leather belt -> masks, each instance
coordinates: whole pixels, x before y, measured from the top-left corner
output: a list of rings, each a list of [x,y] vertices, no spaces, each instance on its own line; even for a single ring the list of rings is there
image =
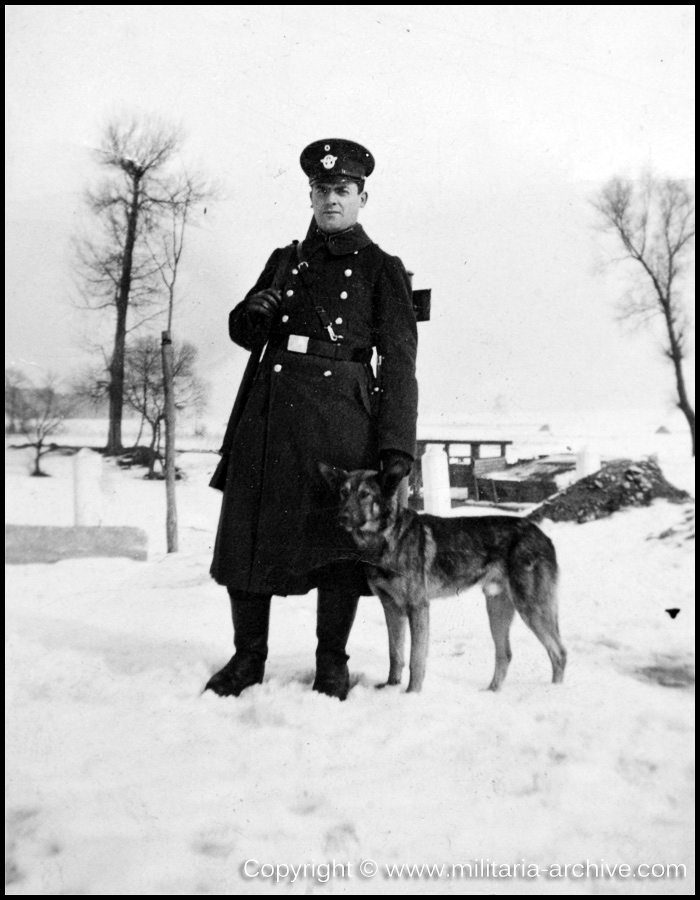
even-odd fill
[[[272,347],[284,349],[290,352],[305,354],[339,360],[368,363],[372,360],[372,348],[351,347],[345,346],[339,342],[333,343],[305,336],[291,334],[289,335],[275,335],[270,338],[270,343]]]

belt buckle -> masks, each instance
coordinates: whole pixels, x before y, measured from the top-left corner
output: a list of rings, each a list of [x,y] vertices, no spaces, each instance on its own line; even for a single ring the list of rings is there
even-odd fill
[[[305,354],[308,353],[308,349],[309,337],[307,336],[295,335],[293,334],[288,337],[287,347],[288,351]]]

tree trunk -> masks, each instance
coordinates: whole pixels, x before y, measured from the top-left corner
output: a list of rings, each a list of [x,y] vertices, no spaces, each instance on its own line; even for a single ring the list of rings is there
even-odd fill
[[[124,377],[126,330],[127,307],[118,302],[114,347],[110,368],[109,405],[109,428],[106,455],[117,455],[124,451],[122,440],[122,423],[124,396]]]
[[[158,455],[157,444],[158,442],[159,420],[157,417],[154,422],[149,422],[152,431],[150,447],[148,477],[150,479],[155,479],[155,462]]]
[[[144,425],[146,420],[144,415],[142,412],[139,426],[139,430],[134,444],[135,447],[139,445],[143,432]]]
[[[672,361],[674,368],[678,398],[678,407],[684,415],[688,424],[691,436],[691,441],[692,455],[695,456],[696,449],[695,428],[695,413],[688,397],[685,382],[685,377],[682,368],[682,357],[672,349],[671,354]]]
[[[684,415],[687,421],[690,430],[692,455],[695,456],[696,441],[695,436],[695,413],[688,396],[682,364],[683,356],[683,351],[680,345],[674,324],[670,302],[660,295],[661,303],[663,309],[669,340],[669,348],[668,355],[671,360],[674,370],[678,400],[677,405]]]
[[[44,474],[40,467],[40,461],[42,454],[43,443],[41,440],[36,446],[36,454],[34,464],[34,471],[32,472],[32,476],[43,476]]]
[[[162,336],[162,351],[165,403],[165,470],[166,492],[166,527],[167,553],[178,552],[177,514],[175,490],[176,473],[175,460],[175,405],[173,385],[173,347],[169,331],[163,331]]]
[[[109,428],[106,455],[115,455],[123,452],[122,435],[122,421],[124,397],[124,370],[126,335],[126,324],[132,277],[133,255],[136,239],[139,210],[139,195],[141,175],[137,170],[132,175],[132,196],[129,208],[119,288],[116,299],[117,313],[114,347],[110,369],[110,391]]]

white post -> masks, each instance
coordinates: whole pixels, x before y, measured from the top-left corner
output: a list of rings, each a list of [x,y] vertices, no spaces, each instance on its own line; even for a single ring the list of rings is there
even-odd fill
[[[600,455],[593,451],[586,445],[581,448],[577,454],[576,463],[576,476],[577,480],[584,478],[600,470],[601,466]]]
[[[428,444],[421,460],[423,480],[424,506],[426,512],[436,515],[449,515],[451,504],[449,476],[449,462],[447,454],[439,444]]]
[[[102,521],[102,493],[101,489],[102,455],[83,447],[73,458],[74,466],[74,525],[79,526],[99,526]]]

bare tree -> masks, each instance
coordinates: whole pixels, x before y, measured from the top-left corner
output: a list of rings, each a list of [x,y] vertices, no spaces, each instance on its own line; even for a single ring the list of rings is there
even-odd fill
[[[64,420],[70,416],[72,400],[59,392],[57,379],[49,373],[39,387],[31,387],[23,392],[23,407],[20,419],[20,429],[35,452],[33,476],[45,476],[46,474],[40,467],[41,458],[53,449],[54,444],[48,442],[49,437],[61,429]]]
[[[156,283],[158,268],[154,263],[146,239],[158,228],[163,213],[168,211],[174,180],[165,170],[180,145],[178,130],[151,119],[112,122],[106,129],[98,153],[99,162],[109,170],[110,175],[97,190],[88,193],[88,207],[98,218],[102,226],[99,240],[80,240],[77,251],[78,269],[84,297],[91,308],[115,308],[115,325],[113,347],[110,357],[109,399],[110,403],[109,429],[106,452],[113,455],[122,451],[121,423],[124,399],[124,368],[128,313],[131,306],[151,302],[157,290]]]
[[[202,177],[184,172],[180,182],[174,186],[170,194],[170,228],[163,228],[161,253],[153,252],[153,257],[168,295],[168,311],[167,328],[162,334],[161,350],[164,394],[165,450],[166,512],[166,536],[168,553],[178,551],[177,509],[175,489],[176,471],[175,459],[176,447],[176,415],[177,401],[174,381],[177,369],[171,328],[175,301],[175,292],[186,229],[196,210],[216,195],[214,187],[205,183]]]
[[[665,335],[664,353],[672,365],[675,381],[677,406],[683,413],[690,429],[693,455],[695,455],[695,413],[688,394],[683,364],[687,352],[690,321],[679,283],[690,257],[695,234],[695,217],[694,198],[685,182],[671,179],[659,179],[648,174],[638,183],[622,178],[614,178],[607,183],[592,203],[602,217],[603,229],[617,236],[625,251],[624,259],[632,261],[642,277],[620,305],[620,318],[648,323],[657,316],[662,318]]]
[[[180,176],[170,182],[164,189],[166,207],[158,230],[149,235],[146,242],[150,252],[150,263],[161,282],[166,294],[167,312],[167,330],[171,332],[177,281],[187,228],[202,208],[206,212],[205,203],[216,197],[216,187],[208,182],[198,173],[193,174],[183,170]]]
[[[13,434],[20,432],[24,416],[26,412],[26,394],[30,386],[29,380],[21,370],[13,366],[9,366],[5,371],[5,401],[6,433]]]
[[[162,429],[165,413],[165,385],[159,340],[153,335],[137,338],[127,350],[125,360],[125,402],[140,414],[148,424],[151,430],[149,475],[153,476],[155,463],[160,457]],[[206,387],[195,373],[197,349],[187,342],[174,346],[173,361],[173,389],[176,409],[201,411],[206,403]]]

